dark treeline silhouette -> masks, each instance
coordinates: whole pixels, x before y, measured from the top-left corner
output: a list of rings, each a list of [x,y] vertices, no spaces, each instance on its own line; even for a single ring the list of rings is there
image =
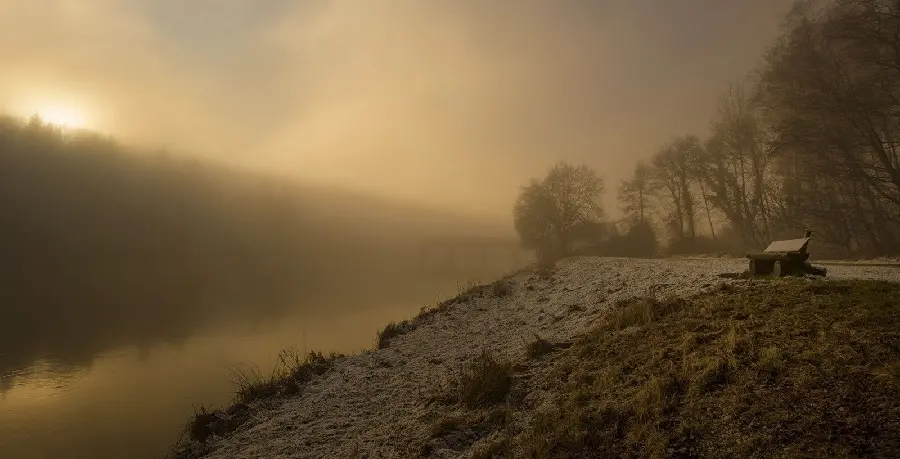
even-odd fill
[[[592,252],[610,255],[644,256],[654,252],[655,234],[664,235],[666,253],[742,253],[746,250],[763,248],[775,239],[798,237],[812,228],[817,257],[867,257],[900,255],[900,43],[900,3],[886,0],[838,0],[831,2],[798,1],[785,19],[782,32],[750,79],[732,84],[722,96],[707,139],[689,133],[673,139],[647,161],[637,165],[631,178],[618,187],[618,198],[627,223],[624,232],[606,230],[606,246],[594,245]],[[590,169],[558,164],[545,179],[524,187],[516,208],[516,226],[526,246],[557,254],[573,252],[569,231],[576,225],[597,224],[602,213],[593,209],[603,190],[601,182]]]
[[[806,227],[814,230],[817,256],[900,256],[900,124],[896,123],[900,114],[900,3],[886,0],[838,0],[834,2],[797,2],[785,21],[782,33],[750,80],[732,85],[722,96],[709,138],[685,135],[664,146],[648,163],[637,166],[633,177],[620,188],[620,198],[630,218],[637,222],[651,221],[668,235],[672,252],[723,251],[738,252],[748,247],[759,248],[774,239],[801,235]]]
[[[116,345],[146,345],[162,339],[182,340],[198,326],[230,314],[256,317],[278,314],[291,307],[313,308],[327,297],[329,305],[373,295],[412,274],[420,240],[430,237],[486,230],[470,220],[347,192],[294,184],[172,155],[132,151],[109,138],[90,133],[66,131],[35,118],[27,121],[0,118],[0,351],[0,375],[46,354],[72,361]]]

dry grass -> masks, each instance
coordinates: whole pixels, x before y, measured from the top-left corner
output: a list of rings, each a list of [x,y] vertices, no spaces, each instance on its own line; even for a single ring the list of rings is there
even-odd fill
[[[512,290],[509,286],[498,287],[499,283],[505,285],[506,281],[502,280],[490,285],[481,285],[474,282],[470,282],[460,286],[458,296],[439,302],[433,306],[423,307],[418,315],[413,319],[395,323],[390,323],[377,335],[377,349],[383,349],[388,347],[392,339],[409,333],[416,329],[419,324],[437,314],[445,312],[455,305],[467,303],[475,299],[483,297],[489,292],[493,291],[496,296],[498,291],[506,295]]]
[[[539,262],[535,269],[535,273],[539,279],[544,280],[550,280],[554,277],[556,269],[556,260],[547,260],[545,261]]]
[[[237,366],[231,369],[232,381],[237,387],[236,398],[239,403],[248,404],[258,400],[263,400],[281,396],[289,396],[297,393],[315,376],[322,375],[331,368],[336,361],[345,356],[334,353],[328,355],[315,351],[311,351],[305,355],[293,349],[280,351],[276,366],[268,376],[264,376],[256,365]]]
[[[621,304],[600,328],[554,358],[550,379],[543,387],[557,387],[561,402],[557,411],[536,416],[530,428],[519,433],[508,449],[519,457],[699,457],[900,457],[900,323],[900,284],[873,282],[848,282],[786,280],[739,285],[684,301],[639,299]]]
[[[502,298],[510,296],[514,290],[514,282],[507,277],[489,284],[482,285],[475,282],[468,282],[460,286],[457,296],[440,302],[432,306],[423,307],[420,312],[414,319],[401,322],[388,324],[378,337],[378,348],[382,349],[389,346],[391,338],[411,332],[421,323],[438,314],[445,312],[456,305],[467,304],[475,300],[492,296],[496,298]]]
[[[508,296],[513,292],[513,283],[504,279],[502,279],[495,282],[490,285],[492,294],[496,297],[501,298]]]
[[[173,452],[169,457],[183,459],[203,456],[197,451],[206,451],[202,445],[212,436],[225,436],[236,430],[248,421],[251,415],[251,403],[294,395],[301,391],[312,378],[323,374],[331,369],[335,362],[345,356],[333,353],[328,355],[315,351],[304,354],[292,349],[282,351],[275,367],[269,375],[264,375],[255,364],[240,366],[231,369],[233,383],[237,386],[234,404],[227,408],[215,411],[203,406],[196,410],[186,429],[186,433],[189,439],[200,444],[183,445],[179,450]]]
[[[512,459],[514,458],[509,451],[510,447],[510,437],[501,433],[491,440],[475,448],[469,458],[470,459]]]
[[[384,329],[378,333],[377,340],[377,349],[384,349],[388,347],[392,339],[405,334],[413,330],[415,325],[409,321],[403,321],[398,323],[390,322]]]
[[[658,320],[683,308],[686,303],[684,299],[674,298],[659,299],[652,297],[636,297],[619,302],[611,315],[607,320],[605,327],[610,330],[621,330],[629,327],[646,325]]]
[[[493,354],[488,351],[484,351],[463,368],[460,374],[457,386],[458,392],[458,401],[469,408],[477,408],[488,407],[503,401],[509,391],[512,379],[512,367],[510,363],[495,358]]]
[[[427,457],[436,448],[448,449],[456,451],[461,451],[471,447],[471,453],[468,457],[475,459],[513,457],[508,454],[511,438],[509,434],[511,419],[511,412],[508,406],[502,404],[486,408],[476,409],[468,409],[457,406],[455,411],[447,413],[431,426],[430,437],[418,449],[418,457]]]
[[[550,353],[557,350],[557,346],[538,335],[535,335],[535,339],[526,345],[526,355],[530,360]]]

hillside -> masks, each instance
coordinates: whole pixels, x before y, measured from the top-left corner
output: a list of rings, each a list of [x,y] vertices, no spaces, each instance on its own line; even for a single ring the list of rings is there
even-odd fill
[[[900,404],[895,397],[900,380],[900,285],[883,281],[900,279],[900,270],[894,267],[831,266],[828,279],[738,280],[717,275],[744,269],[744,260],[636,260],[581,257],[565,260],[549,271],[523,271],[489,286],[477,287],[423,312],[418,318],[386,328],[379,349],[348,357],[315,356],[281,376],[268,393],[243,392],[237,404],[222,412],[201,412],[188,431],[198,441],[184,440],[173,456],[177,458],[418,457],[776,457],[895,456],[900,450]]]

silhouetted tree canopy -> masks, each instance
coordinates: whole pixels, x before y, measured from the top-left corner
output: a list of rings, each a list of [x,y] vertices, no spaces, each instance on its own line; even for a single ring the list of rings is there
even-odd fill
[[[573,231],[581,225],[598,221],[604,215],[600,201],[604,188],[603,180],[592,170],[584,165],[576,166],[561,162],[554,166],[543,180],[534,180],[523,188],[514,207],[514,223],[524,247],[536,250],[541,257],[567,254],[571,252]]]
[[[636,220],[651,220],[667,233],[670,251],[737,251],[740,247],[761,249],[774,239],[799,236],[807,228],[813,228],[817,254],[828,257],[900,255],[900,96],[900,3],[892,0],[836,0],[832,2],[798,1],[788,15],[778,38],[751,79],[730,85],[721,97],[709,138],[701,139],[688,133],[663,146],[650,160],[650,172],[640,169],[620,189],[620,200],[627,215]]]

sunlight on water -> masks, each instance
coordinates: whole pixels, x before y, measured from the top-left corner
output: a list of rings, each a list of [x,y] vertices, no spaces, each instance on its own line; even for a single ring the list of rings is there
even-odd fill
[[[465,284],[447,282],[416,299],[382,305],[370,304],[365,306],[339,305],[323,310],[335,312],[291,316],[248,323],[221,323],[198,333],[181,343],[116,349],[97,355],[78,366],[66,366],[50,357],[5,375],[0,385],[0,458],[33,459],[72,457],[89,457],[93,459],[149,459],[164,456],[195,408],[203,405],[222,406],[230,401],[234,390],[229,369],[239,364],[254,363],[265,373],[275,366],[278,352],[283,349],[336,351],[350,353],[373,347],[377,331],[387,322],[412,317],[422,308],[454,293]]]
[[[12,371],[2,376],[3,381],[9,381],[10,387],[0,397],[4,404],[11,406],[41,406],[65,396],[70,386],[87,373],[86,369],[76,368],[65,368],[52,359],[43,359],[26,368]]]

